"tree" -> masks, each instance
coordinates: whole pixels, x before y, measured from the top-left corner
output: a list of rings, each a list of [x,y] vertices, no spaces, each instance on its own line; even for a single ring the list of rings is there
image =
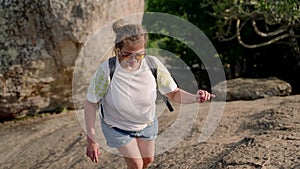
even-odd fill
[[[216,33],[217,38],[221,41],[229,41],[235,39],[243,46],[247,48],[257,48],[267,46],[276,43],[281,43],[289,46],[293,55],[300,65],[300,52],[297,40],[300,36],[298,35],[300,30],[300,4],[298,0],[228,0],[226,1],[220,0],[210,1],[206,2],[206,5],[211,5],[211,14],[219,20],[215,23],[219,30]],[[257,37],[249,38],[249,30],[247,31],[252,26],[252,33],[256,33]]]
[[[214,36],[214,31],[211,31],[212,27],[213,27],[215,18],[207,13],[202,6],[203,0],[191,0],[187,1],[181,0],[171,0],[173,1],[165,0],[153,0],[149,1],[146,1],[146,11],[151,12],[161,12],[171,14],[187,20],[196,26],[208,37]],[[188,46],[184,44],[184,40],[180,40],[169,37],[164,35],[150,34],[150,47],[157,47],[165,50],[170,51],[175,54],[179,57],[190,67],[194,74],[198,82],[199,87],[209,89],[210,86],[207,73],[199,58]],[[188,30],[181,31],[181,34],[185,34],[190,37]]]
[[[298,41],[300,37],[300,4],[299,0],[204,0],[192,0],[188,1],[180,0],[153,0],[147,1],[146,11],[157,12],[162,12],[176,15],[185,19],[197,26],[205,33],[214,45],[219,54],[224,66],[226,72],[227,78],[244,77],[253,77],[257,78],[262,77],[276,76],[291,83],[293,87],[293,92],[300,93],[300,80],[297,76],[300,72],[300,53]],[[160,40],[160,47],[163,46],[165,50],[172,49],[175,45],[179,56],[186,56],[191,54],[188,49],[178,42],[171,41],[167,38],[163,39],[159,36],[154,38]],[[186,57],[182,59],[190,66],[195,62],[192,58]],[[199,69],[194,71],[194,74],[198,74]]]

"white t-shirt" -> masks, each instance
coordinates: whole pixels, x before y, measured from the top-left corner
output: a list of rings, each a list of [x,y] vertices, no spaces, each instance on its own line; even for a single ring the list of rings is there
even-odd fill
[[[141,130],[147,126],[147,123],[152,122],[155,118],[155,112],[156,104],[155,106],[156,94],[156,81],[145,59],[143,59],[140,68],[134,72],[129,72],[122,68],[117,59],[116,62],[116,67],[111,83],[109,76],[109,67],[108,60],[102,63],[92,77],[89,84],[87,95],[87,100],[94,103],[102,102],[105,122],[113,127],[117,127],[124,130],[133,131]],[[154,56],[145,56],[147,57],[151,57],[155,62],[157,70],[157,87],[161,94],[165,94],[174,91],[177,87],[177,86],[166,67]]]

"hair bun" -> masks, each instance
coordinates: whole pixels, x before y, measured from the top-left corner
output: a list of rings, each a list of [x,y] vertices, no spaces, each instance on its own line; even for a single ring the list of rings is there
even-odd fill
[[[117,20],[116,22],[114,22],[112,27],[114,32],[117,33],[120,29],[122,27],[126,24],[125,23],[122,19]]]

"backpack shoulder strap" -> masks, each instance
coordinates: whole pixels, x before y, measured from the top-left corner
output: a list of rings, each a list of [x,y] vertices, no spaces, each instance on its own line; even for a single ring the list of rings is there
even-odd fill
[[[157,81],[157,69],[155,61],[150,57],[148,56],[145,57],[146,62],[148,65],[153,75],[154,76],[156,81]]]
[[[108,60],[109,64],[109,71],[110,81],[111,81],[116,68],[116,57],[113,57],[109,58],[109,62]]]
[[[108,62],[109,66],[109,75],[110,81],[111,81],[116,68],[116,56],[109,58]],[[101,103],[97,105],[99,106],[101,111],[100,110],[102,118],[104,118],[103,106]]]
[[[150,69],[152,73],[155,78],[156,83],[157,85],[157,67],[155,62],[151,57],[147,56],[145,58],[146,62],[150,68]],[[161,95],[163,100],[168,108],[170,112],[174,111],[174,108],[173,107],[166,96],[161,94],[159,95]]]

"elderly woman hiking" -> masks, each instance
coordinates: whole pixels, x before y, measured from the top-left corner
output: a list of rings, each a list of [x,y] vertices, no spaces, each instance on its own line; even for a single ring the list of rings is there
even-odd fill
[[[146,55],[147,33],[141,25],[131,24],[125,24],[121,19],[113,24],[113,29],[116,34],[115,45],[114,51],[115,55],[114,59],[110,59],[102,63],[92,77],[89,84],[85,106],[85,117],[87,132],[87,148],[86,155],[94,162],[98,162],[100,154],[98,145],[95,138],[95,130],[96,110],[100,108],[100,119],[102,131],[109,146],[117,149],[124,158],[128,169],[138,169],[147,168],[154,161],[155,147],[155,139],[158,133],[158,124],[155,110],[156,90],[157,89],[170,100],[182,104],[201,103],[210,99],[215,96],[204,90],[200,90],[195,94],[188,93],[177,86],[170,74],[163,64],[155,56]],[[155,76],[152,67],[155,67]]]

